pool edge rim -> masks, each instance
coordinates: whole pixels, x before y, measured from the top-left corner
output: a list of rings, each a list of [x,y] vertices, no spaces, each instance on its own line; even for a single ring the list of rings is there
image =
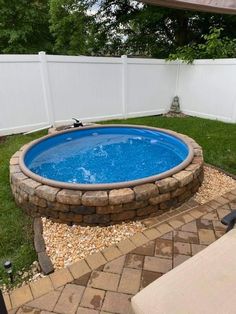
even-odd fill
[[[53,187],[57,188],[73,190],[84,191],[97,191],[118,189],[127,188],[133,187],[153,182],[164,179],[173,175],[179,172],[187,167],[192,161],[194,157],[194,149],[190,141],[187,140],[185,135],[176,132],[168,129],[154,127],[142,125],[118,124],[107,124],[103,125],[89,126],[85,126],[82,128],[76,128],[67,130],[59,131],[55,133],[44,136],[31,142],[23,149],[19,159],[19,165],[21,170],[25,175],[39,183]],[[144,129],[158,131],[172,136],[180,140],[187,146],[189,151],[188,155],[185,160],[175,167],[171,169],[160,174],[139,179],[130,181],[125,181],[116,183],[98,184],[88,184],[68,183],[45,178],[34,173],[26,166],[24,160],[27,153],[31,148],[46,139],[57,136],[58,134],[62,134],[69,133],[85,129],[109,128],[116,127],[124,128],[128,127],[133,128]]]

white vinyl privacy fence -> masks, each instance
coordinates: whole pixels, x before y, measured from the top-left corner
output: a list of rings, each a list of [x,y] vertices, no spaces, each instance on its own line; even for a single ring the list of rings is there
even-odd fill
[[[167,112],[174,96],[179,95],[182,109],[186,114],[202,117],[217,119],[228,122],[236,122],[236,59],[210,61],[206,60],[196,61],[194,65],[187,65],[176,62],[167,63],[163,60],[128,58],[124,56],[120,58],[114,58],[58,56],[47,55],[42,52],[37,55],[0,55],[0,135],[19,133],[52,125],[58,125],[70,122],[72,117],[78,118],[85,122],[161,114]]]

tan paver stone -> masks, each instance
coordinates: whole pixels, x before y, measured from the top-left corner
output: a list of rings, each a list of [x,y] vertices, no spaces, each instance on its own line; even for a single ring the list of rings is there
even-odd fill
[[[228,215],[231,211],[230,209],[218,208],[217,211],[220,221],[223,217],[224,219],[224,216]]]
[[[10,296],[12,307],[13,308],[15,308],[21,306],[21,305],[26,303],[32,300],[33,298],[30,288],[27,284],[26,286],[21,287],[14,290],[13,291]]]
[[[173,230],[173,228],[169,225],[167,223],[163,223],[159,225],[158,224],[157,229],[162,235],[169,232]]]
[[[173,238],[173,232],[169,232],[161,236],[161,239],[170,240],[174,239]]]
[[[139,290],[140,286],[141,274],[141,270],[134,269],[128,268],[124,268],[119,285],[118,290],[119,292],[131,294],[136,294]]]
[[[120,277],[120,275],[112,273],[96,271],[94,271],[91,275],[88,285],[90,287],[106,290],[112,291],[116,291],[119,283]]]
[[[161,234],[157,229],[153,228],[149,229],[148,229],[144,231],[143,232],[144,235],[151,240],[153,240],[159,237]]]
[[[69,266],[69,270],[74,278],[75,279],[76,279],[82,276],[91,271],[90,267],[88,265],[85,260],[81,260],[77,262],[76,262]]]
[[[34,298],[35,299],[53,290],[54,289],[51,281],[49,277],[45,277],[33,282],[31,282],[30,285],[31,290]]]
[[[128,253],[134,249],[135,249],[135,245],[128,239],[127,239],[120,241],[117,245],[120,250],[121,250],[123,254],[127,254]]]
[[[163,274],[156,272],[149,271],[145,270],[144,269],[142,273],[141,280],[140,289],[143,289],[144,288],[157,279],[163,275]]]
[[[194,219],[191,215],[187,213],[185,213],[181,214],[181,216],[182,220],[186,223],[192,222]]]
[[[52,311],[58,300],[61,293],[60,291],[52,291],[28,303],[27,302],[27,306],[34,307],[32,308],[37,308],[43,310]]]
[[[217,230],[215,231],[216,239],[218,239],[224,235],[225,233],[225,231],[221,230]]]
[[[185,223],[185,221],[184,221],[179,218],[175,218],[171,219],[167,222],[175,229],[176,229],[184,225]]]
[[[206,245],[196,244],[191,244],[192,253],[193,257],[195,255],[207,247]]]
[[[142,269],[143,266],[144,256],[139,255],[135,254],[128,254],[126,257],[125,263],[125,267],[130,268],[138,269]]]
[[[184,242],[195,243],[199,243],[198,236],[198,234],[197,233],[182,231],[175,231],[174,238],[175,241],[178,242]]]
[[[103,255],[100,252],[90,255],[86,258],[86,262],[87,262],[91,269],[95,269],[103,265],[107,262]]]
[[[10,310],[12,307],[9,295],[8,293],[4,293],[3,296],[3,297],[7,310]]]
[[[105,291],[87,287],[85,290],[81,300],[80,306],[83,307],[90,308],[96,310],[100,310],[102,305],[105,294]],[[78,314],[78,311],[77,312]]]
[[[190,258],[192,257],[187,255],[183,255],[177,254],[179,255],[174,255],[173,263],[174,267],[176,267],[184,262]]]
[[[105,264],[104,268],[104,272],[108,272],[112,273],[121,274],[121,273],[123,269],[125,260],[125,256],[122,256],[112,261],[107,263],[108,264]]]
[[[174,254],[190,255],[191,255],[191,247],[189,243],[181,242],[175,242],[174,245]]]
[[[16,309],[8,310],[8,314],[16,314],[17,310],[18,310],[18,308]]]
[[[72,281],[73,279],[72,275],[71,274],[67,268],[65,268],[56,271],[50,275],[50,278],[53,284],[54,288],[57,288],[66,284]]]
[[[217,231],[225,231],[226,230],[226,226],[224,225],[219,221],[212,221],[213,225],[213,228]]]
[[[84,287],[76,285],[69,284],[65,286],[65,287],[61,294],[61,295],[54,309],[55,312],[63,314],[74,314],[77,309],[85,289]]]
[[[213,208],[212,210],[212,207],[211,207],[206,204],[202,205],[201,205],[196,208],[198,211],[202,212],[202,214],[206,214],[207,213],[212,212]]]
[[[214,200],[220,204],[220,205],[224,205],[228,203],[230,201],[222,196],[220,196],[214,199]]]
[[[76,279],[71,282],[72,284],[76,284],[81,286],[85,286],[86,287],[88,283],[89,279],[91,275],[91,272],[87,273],[80,277]]]
[[[131,303],[130,302],[132,295],[124,294],[123,293],[111,292],[108,291],[106,294],[102,309],[103,311],[112,313],[125,314],[133,314],[131,307]]]
[[[155,256],[169,258],[173,257],[172,256],[172,241],[160,238],[156,240],[155,252]]]
[[[216,211],[215,210],[213,211],[212,212],[207,214],[203,216],[202,215],[202,219],[205,219],[215,221],[213,220],[217,221],[219,218]]]
[[[150,241],[145,244],[136,248],[136,249],[132,251],[132,253],[140,255],[148,255],[152,256],[154,255],[155,243],[154,241]]]
[[[197,221],[196,219],[197,228],[200,229],[213,229],[213,224],[211,220],[203,219],[198,219]]]
[[[122,253],[116,246],[112,246],[107,248],[102,251],[103,254],[107,260],[108,261],[110,261],[116,258],[117,258],[122,255]]]
[[[214,200],[210,200],[212,201],[207,202],[207,205],[211,207],[212,209],[216,209],[221,205],[219,203]]]
[[[196,219],[201,218],[199,217],[203,216],[203,213],[197,209],[192,209],[194,210],[189,211],[189,214]]]
[[[85,308],[79,307],[77,311],[77,314],[99,314],[100,312],[96,310]]]
[[[191,221],[193,222],[188,223],[183,226],[182,226],[181,230],[183,231],[192,232],[197,232],[197,228],[196,221]]]
[[[216,240],[215,235],[213,230],[205,229],[199,229],[198,233],[199,235],[199,240],[200,244],[204,244],[208,245],[212,243]]]
[[[23,307],[19,309],[16,313],[19,314],[27,314],[25,313],[30,314],[41,314],[41,311],[38,309],[31,308],[24,306]]]
[[[150,240],[146,237],[145,237],[143,233],[140,232],[136,234],[132,237],[130,239],[135,245],[137,247],[142,245],[148,242]]]
[[[152,271],[160,273],[165,273],[171,270],[172,268],[172,260],[164,258],[154,257],[146,256],[144,262],[144,270]]]

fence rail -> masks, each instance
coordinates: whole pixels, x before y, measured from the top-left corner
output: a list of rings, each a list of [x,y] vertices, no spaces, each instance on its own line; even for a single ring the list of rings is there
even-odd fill
[[[95,121],[161,114],[167,112],[174,96],[179,95],[182,109],[186,114],[229,122],[236,122],[236,59],[214,60],[198,60],[192,65],[186,65],[179,62],[165,62],[164,60],[128,58],[124,55],[120,58],[46,55],[43,51],[36,55],[0,55],[0,135],[4,135],[24,132],[52,125],[58,125],[70,122],[72,117],[78,117],[84,121]]]

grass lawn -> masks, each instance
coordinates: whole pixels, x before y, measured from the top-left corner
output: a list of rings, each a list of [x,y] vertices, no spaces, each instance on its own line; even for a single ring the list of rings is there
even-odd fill
[[[34,251],[32,237],[32,220],[24,214],[22,210],[15,205],[11,192],[9,181],[9,159],[21,146],[30,141],[47,133],[46,131],[25,136],[23,135],[16,135],[3,138],[0,138],[0,284],[8,282],[3,266],[3,263],[8,259],[12,260],[14,267],[14,272],[21,270],[26,266],[26,270],[36,258],[36,255]],[[16,278],[16,283],[22,280],[20,278]]]
[[[25,136],[21,135],[10,136],[0,140],[0,233],[0,277],[4,282],[6,279],[2,265],[5,260],[9,259],[13,261],[15,271],[21,270],[24,267],[29,267],[36,257],[33,247],[32,234],[32,220],[23,213],[23,211],[16,206],[12,197],[9,182],[9,178],[8,174],[9,168],[9,160],[12,154],[18,150],[22,145],[47,133],[45,131]],[[193,138],[203,147],[205,160],[206,162],[217,166],[231,173],[236,174],[236,124],[228,124],[220,122],[191,117],[181,118],[170,118],[153,116],[153,117],[136,118],[125,120],[112,120],[105,123],[120,123],[139,124],[171,129],[178,132],[186,134]]]
[[[133,118],[125,120],[120,120],[106,121],[106,123],[124,123],[146,125],[169,129],[188,135],[197,141],[203,148],[205,162],[212,164],[221,168],[228,172],[236,175],[236,124],[229,124],[217,121],[210,120],[192,117],[178,118],[170,118],[159,116],[152,116],[150,117]]]

